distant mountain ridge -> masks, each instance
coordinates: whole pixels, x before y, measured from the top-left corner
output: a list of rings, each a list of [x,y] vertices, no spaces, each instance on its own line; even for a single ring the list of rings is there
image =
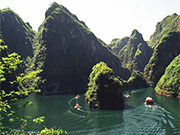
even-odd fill
[[[132,71],[133,69],[138,70],[142,72],[143,71],[146,64],[147,64],[150,57],[152,53],[152,50],[147,44],[144,40],[142,36],[137,30],[133,30],[131,36],[129,37],[125,37],[121,39],[116,39],[112,40],[112,41],[109,46],[111,47],[113,52],[118,55],[122,63],[122,66],[127,68]]]

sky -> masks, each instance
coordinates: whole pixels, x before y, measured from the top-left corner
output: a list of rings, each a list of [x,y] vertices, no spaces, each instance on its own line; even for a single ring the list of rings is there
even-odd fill
[[[45,18],[45,12],[54,1],[66,7],[69,11],[77,16],[80,20],[85,22],[86,24],[97,37],[101,39],[108,44],[110,43],[113,38],[122,38],[131,34],[133,29],[137,29],[143,36],[146,41],[148,40],[155,30],[156,24],[161,21],[168,15],[172,15],[174,13],[180,14],[180,0],[1,0],[0,5],[0,9],[3,9],[9,7],[22,18],[25,22],[29,22],[33,29],[37,31],[38,28]]]

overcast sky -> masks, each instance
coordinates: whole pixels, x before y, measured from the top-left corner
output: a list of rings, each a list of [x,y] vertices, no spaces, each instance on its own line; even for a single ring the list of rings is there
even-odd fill
[[[38,28],[43,21],[45,17],[45,12],[51,4],[55,1],[58,3],[63,5],[79,18],[80,20],[84,21],[94,34],[108,44],[114,38],[121,38],[125,36],[130,36],[133,29],[137,29],[143,36],[145,40],[148,40],[155,30],[155,27],[158,21],[159,22],[165,17],[174,13],[180,14],[180,0],[1,0],[0,5],[0,9],[9,7],[21,17],[25,22],[29,22],[33,28],[36,32]]]

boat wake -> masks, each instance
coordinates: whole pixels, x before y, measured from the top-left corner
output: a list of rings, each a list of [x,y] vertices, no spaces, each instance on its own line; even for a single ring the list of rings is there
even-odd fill
[[[76,108],[76,106],[74,108],[71,103],[73,101],[76,100],[76,102],[77,102],[77,98],[75,97],[69,100],[68,103],[70,107],[72,110],[76,110],[81,112],[84,112],[84,113],[92,113],[90,111],[83,110],[82,108]],[[77,103],[76,104],[77,104]]]

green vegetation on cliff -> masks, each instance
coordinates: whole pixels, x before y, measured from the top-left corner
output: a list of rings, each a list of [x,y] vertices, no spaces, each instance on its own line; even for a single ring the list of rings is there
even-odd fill
[[[6,43],[7,45],[8,43],[8,49],[9,53],[14,52],[16,52],[22,56],[22,58],[27,58],[25,57],[30,56],[31,57],[33,53],[32,44],[33,44],[33,40],[35,33],[35,31],[33,31],[31,25],[30,27],[29,23],[25,23],[20,17],[9,8],[5,8],[7,9],[0,10],[0,30],[3,38]]]
[[[180,54],[180,46],[179,42],[180,34],[179,32],[171,32],[165,35],[164,35],[159,43],[155,48],[151,58],[150,58],[149,62],[146,66],[144,70],[144,73],[147,80],[150,85],[155,86],[156,84],[159,80],[162,75],[163,75],[166,68],[175,57]]]
[[[88,89],[86,93],[85,92],[85,97],[90,107],[98,109],[123,109],[124,107],[124,99],[123,99],[121,87],[122,87],[122,83],[114,74],[113,70],[107,66],[104,62],[99,62],[101,63],[97,63],[92,69],[92,71],[89,77]]]
[[[174,13],[175,14],[166,17],[160,22],[156,25],[156,29],[152,36],[151,35],[149,42],[148,40],[148,45],[153,48],[155,48],[159,43],[159,42],[164,35],[170,32],[174,31],[179,32],[180,30],[180,15],[178,15]]]
[[[144,41],[142,36],[137,30],[133,30],[133,31],[126,46],[122,48],[118,54],[119,57],[122,63],[122,66],[126,67],[132,71],[133,69],[143,71],[146,64],[147,64],[150,57],[152,53],[152,51],[148,46],[146,42]]]
[[[179,96],[180,98],[180,55],[178,55],[178,56],[174,58],[174,60],[170,63],[166,69],[164,74],[160,79],[155,88],[155,91],[159,94],[169,96],[175,96],[173,97]]]

